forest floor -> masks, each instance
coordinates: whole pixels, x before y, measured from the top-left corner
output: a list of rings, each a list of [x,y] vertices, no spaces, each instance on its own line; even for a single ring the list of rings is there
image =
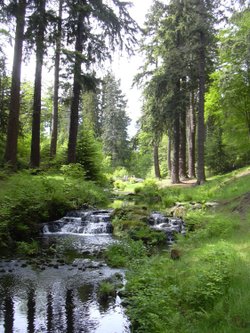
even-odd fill
[[[168,178],[166,179],[160,180],[158,185],[159,185],[160,188],[170,187],[169,186],[184,188],[187,187],[192,187],[197,185],[197,181],[195,178],[189,179],[182,179],[180,183],[176,184],[172,184],[170,178]],[[235,175],[235,178],[239,178],[250,174],[250,167],[247,167],[249,168],[243,170]],[[208,180],[210,179],[209,177]]]

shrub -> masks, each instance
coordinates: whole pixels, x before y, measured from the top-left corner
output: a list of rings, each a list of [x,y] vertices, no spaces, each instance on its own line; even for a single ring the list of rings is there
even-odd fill
[[[129,174],[126,168],[124,167],[118,167],[120,168],[116,168],[113,174],[113,177],[116,178],[125,179],[123,178],[128,177],[128,173]]]
[[[161,245],[166,244],[167,238],[166,240],[166,235],[164,232],[152,230],[147,226],[143,226],[145,227],[137,227],[129,230],[128,234],[132,240],[142,240],[145,245],[150,246]]]
[[[105,301],[109,298],[111,297],[112,298],[116,296],[116,288],[114,284],[107,280],[108,281],[102,281],[99,286],[98,289],[97,293],[99,298],[102,300],[100,301]]]
[[[126,183],[121,180],[116,180],[113,185],[114,185],[115,190],[116,189],[123,190],[126,188]]]
[[[107,249],[105,253],[105,258],[108,264],[112,267],[127,267],[132,261],[144,258],[146,256],[147,252],[145,246],[144,246],[142,241],[135,241],[128,239],[127,239],[120,242],[110,245]]]
[[[104,156],[103,156],[101,143],[96,139],[93,131],[88,123],[84,121],[83,129],[79,131],[77,146],[76,151],[76,162],[83,166],[85,173],[86,179],[94,181],[103,181],[102,171],[101,167]]]
[[[62,171],[63,175],[67,177],[78,178],[83,180],[85,177],[85,171],[83,167],[80,163],[74,163],[76,164],[71,163],[71,164],[64,165],[59,169]]]
[[[21,255],[36,256],[39,252],[39,245],[37,241],[33,240],[32,241],[28,243],[23,241],[19,242],[17,242],[17,253]]]

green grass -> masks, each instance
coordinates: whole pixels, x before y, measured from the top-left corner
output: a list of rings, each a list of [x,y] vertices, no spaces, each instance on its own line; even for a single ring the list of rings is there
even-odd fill
[[[43,174],[33,175],[28,172],[20,172],[10,176],[6,179],[0,180],[0,247],[7,248],[12,245],[17,241],[29,241],[38,235],[39,229],[39,223],[57,219],[63,216],[67,211],[80,208],[82,205],[95,206],[107,205],[108,200],[106,192],[94,183],[73,177],[62,176],[57,174],[53,175],[44,173]]]
[[[170,201],[170,205],[174,202],[183,202],[188,201],[205,202],[211,200],[227,199],[239,196],[240,195],[249,191],[250,167],[246,167],[236,171],[223,175],[216,176],[209,178],[207,182],[202,186],[182,187],[177,186],[175,187],[171,186],[158,190],[166,202]],[[240,175],[249,171],[249,174],[241,178]]]
[[[128,306],[128,311],[132,324],[132,332],[179,333],[243,333],[250,332],[250,226],[250,175],[241,175],[250,168],[246,168],[223,176],[213,177],[205,185],[188,188],[171,187],[158,190],[162,199],[162,206],[164,209],[165,202],[182,201],[196,201],[203,202],[214,200],[219,201],[219,207],[215,209],[192,211],[187,212],[186,221],[187,225],[190,230],[185,238],[180,236],[174,247],[180,252],[180,259],[172,261],[168,252],[145,258],[139,263],[135,262],[127,273],[127,280],[126,291]]]

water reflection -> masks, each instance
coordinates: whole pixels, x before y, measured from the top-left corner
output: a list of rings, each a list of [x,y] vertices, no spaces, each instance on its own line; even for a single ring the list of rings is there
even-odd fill
[[[102,280],[108,279],[121,271],[112,269],[102,264],[95,267],[95,263],[85,259],[79,259],[75,264],[58,266],[60,267],[48,266],[43,270],[35,269],[31,266],[15,260],[7,263],[0,260],[0,266],[5,267],[5,273],[0,273],[0,332],[7,333],[82,333],[80,332],[92,333],[96,332],[103,333],[130,333],[128,321],[119,302],[114,298],[103,304],[99,298],[98,293],[98,287]],[[79,269],[83,264],[87,266],[85,270]],[[12,270],[11,275],[8,269]]]
[[[13,300],[11,296],[7,295],[4,300],[4,332],[7,333],[11,333],[13,332],[14,320],[14,304]]]
[[[66,295],[66,313],[67,329],[67,333],[68,333],[74,332],[74,301],[73,290],[67,290]]]
[[[28,333],[34,333],[35,331],[35,305],[36,307],[35,298],[35,293],[34,289],[30,289],[28,293],[27,310],[27,315],[28,329]]]
[[[53,307],[52,302],[53,300],[51,292],[49,292],[47,296],[47,331],[48,333],[52,333],[52,327],[53,311]]]

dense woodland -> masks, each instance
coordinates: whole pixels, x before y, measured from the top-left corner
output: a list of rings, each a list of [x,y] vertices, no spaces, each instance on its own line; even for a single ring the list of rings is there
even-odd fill
[[[0,86],[1,138],[0,150],[2,167],[10,167],[15,170],[29,168],[59,168],[64,164],[79,163],[84,167],[87,179],[97,180],[101,174],[118,167],[125,167],[128,174],[143,178],[154,175],[159,178],[170,176],[173,183],[179,183],[181,179],[197,177],[198,185],[206,180],[205,173],[222,173],[247,164],[250,160],[249,139],[250,135],[249,86],[249,38],[250,20],[248,4],[241,1],[201,1],[197,0],[164,2],[154,1],[145,21],[144,27],[140,28],[129,14],[129,4],[117,1],[105,2],[93,0],[89,1],[24,1],[1,1],[1,50]],[[129,139],[128,132],[129,119],[126,113],[126,98],[120,88],[120,83],[115,74],[104,69],[118,50],[131,53],[139,51],[142,57],[142,65],[135,74],[134,84],[139,85],[143,91],[143,101],[142,116],[138,124],[139,130],[135,137]],[[29,63],[34,55],[36,65],[35,76],[33,82],[21,82],[22,63]],[[6,47],[11,42],[14,55],[12,73],[6,67]],[[54,71],[54,86],[46,86],[46,72]]]
[[[0,260],[0,291],[5,275],[8,289],[12,272],[2,268],[14,258],[32,259],[36,273],[51,256],[71,265],[76,258],[86,259],[84,253],[70,250],[68,241],[65,247],[53,245],[45,250],[41,244],[42,227],[49,221],[57,221],[68,212],[110,208],[112,231],[116,241],[92,259],[101,260],[111,267],[126,269],[126,285],[119,291],[131,324],[131,332],[156,333],[249,333],[250,215],[250,13],[249,0],[184,0],[154,1],[141,28],[130,14],[130,3],[117,0],[0,0]],[[140,66],[134,76],[134,85],[140,87],[143,95],[143,103],[136,136],[130,137],[128,131],[130,120],[127,114],[127,98],[121,88],[121,81],[111,69],[114,52],[131,55],[137,52],[141,57]],[[167,232],[152,228],[149,216],[159,213],[165,215],[164,226],[168,228],[169,219],[182,221],[186,234],[174,233],[171,245],[167,240]],[[23,64],[31,64],[35,58],[35,74],[32,80],[22,80]],[[104,293],[107,298],[118,293],[111,281],[105,281]],[[6,65],[11,47],[13,52],[12,72]],[[48,72],[53,73],[53,85],[48,82]],[[10,320],[14,321],[12,302]]]

